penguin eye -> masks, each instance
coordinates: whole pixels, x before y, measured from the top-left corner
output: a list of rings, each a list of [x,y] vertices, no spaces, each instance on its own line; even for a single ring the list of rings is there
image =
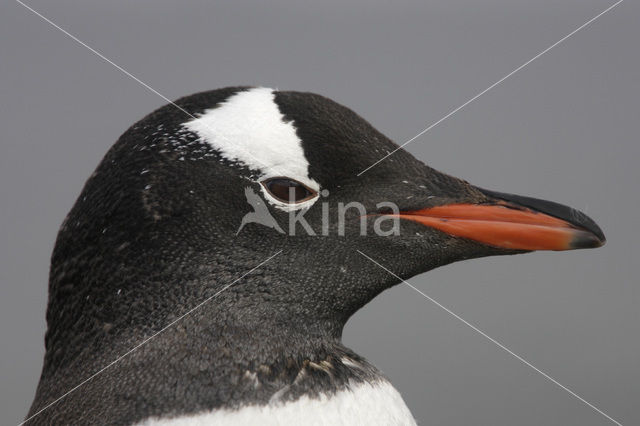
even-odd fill
[[[309,188],[300,182],[284,177],[275,177],[263,181],[262,184],[271,195],[278,200],[286,203],[293,204],[305,201],[316,196],[317,192]]]

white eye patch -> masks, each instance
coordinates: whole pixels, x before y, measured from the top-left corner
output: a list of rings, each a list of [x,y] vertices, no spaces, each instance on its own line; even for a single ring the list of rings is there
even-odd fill
[[[298,181],[319,193],[319,184],[308,176],[309,165],[292,122],[286,122],[275,101],[273,89],[267,88],[254,88],[247,91],[238,92],[216,107],[207,110],[197,118],[182,124],[187,129],[195,133],[203,140],[219,152],[227,160],[240,162],[253,169],[261,171],[260,181],[275,177],[287,177]],[[311,207],[318,197],[295,205],[284,203],[275,199],[263,189],[263,194],[270,203],[282,210],[288,211]]]

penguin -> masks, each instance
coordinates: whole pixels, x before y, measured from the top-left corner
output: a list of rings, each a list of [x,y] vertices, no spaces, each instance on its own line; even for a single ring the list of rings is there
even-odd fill
[[[346,320],[378,294],[408,278],[452,262],[486,256],[519,254],[536,250],[563,250],[599,247],[606,241],[601,228],[583,213],[555,202],[486,190],[431,168],[405,151],[348,108],[317,94],[256,87],[230,87],[185,96],[147,115],[123,133],[91,175],[60,229],[51,259],[44,364],[34,401],[24,423],[31,425],[68,424],[157,425],[416,425],[403,399],[383,373],[340,341]],[[379,260],[392,274],[373,264],[368,258]],[[370,168],[380,158],[392,152],[389,157]]]

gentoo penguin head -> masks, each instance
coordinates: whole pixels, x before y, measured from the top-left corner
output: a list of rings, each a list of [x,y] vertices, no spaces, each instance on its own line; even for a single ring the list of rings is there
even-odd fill
[[[31,417],[48,408],[48,416],[35,417],[35,422],[83,422],[92,414],[120,424],[149,416],[193,412],[245,402],[266,403],[286,390],[291,398],[319,387],[333,391],[350,383],[378,377],[361,359],[357,372],[349,375],[341,356],[358,357],[339,344],[343,325],[354,312],[384,290],[413,275],[463,259],[544,249],[559,250],[600,246],[606,239],[595,223],[580,212],[553,202],[488,191],[430,168],[398,146],[349,109],[319,95],[262,88],[235,87],[194,94],[158,109],[132,126],[116,142],[93,173],[60,229],[51,262],[45,362]],[[337,370],[328,375],[315,375],[306,367],[314,365],[322,371],[323,361]],[[390,274],[371,262],[372,258],[389,270]]]
[[[556,203],[484,190],[433,169],[401,149],[362,174],[358,174],[398,146],[354,112],[318,94],[238,87],[209,91],[185,97],[150,114],[128,129],[109,151],[85,187],[61,229],[52,260],[48,340],[77,326],[80,318],[112,328],[158,322],[213,293],[277,252],[277,256],[221,294],[220,301],[234,304],[238,317],[258,322],[294,316],[302,323],[325,322],[337,334],[348,317],[380,292],[399,281],[358,253],[359,249],[404,279],[444,264],[470,258],[543,249],[559,250],[600,246],[605,240],[600,228],[584,214]]]
[[[555,203],[484,190],[431,168],[401,149],[365,172],[359,173],[399,147],[351,110],[317,94],[236,86],[187,96],[148,115],[125,132],[107,154],[86,185],[60,231],[52,261],[49,310],[48,357],[65,357],[74,355],[55,346],[83,334],[102,338],[130,329],[158,326],[224,288],[214,303],[227,323],[240,322],[266,328],[275,324],[338,337],[348,317],[383,290],[400,281],[375,265],[358,251],[375,259],[403,279],[461,259],[542,249],[559,250],[599,246],[605,242],[601,229],[583,213]],[[278,254],[227,289],[228,285],[275,254]]]

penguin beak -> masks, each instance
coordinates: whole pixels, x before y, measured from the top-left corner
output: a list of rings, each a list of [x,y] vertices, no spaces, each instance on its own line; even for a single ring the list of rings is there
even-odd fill
[[[510,194],[500,193],[478,188],[487,197],[487,201],[479,204],[451,204],[410,211],[402,211],[398,216],[436,229],[453,236],[465,238],[498,248],[530,251],[535,250],[566,250],[598,247],[603,245],[606,239],[602,231],[595,222],[583,213],[567,206],[544,200]]]

